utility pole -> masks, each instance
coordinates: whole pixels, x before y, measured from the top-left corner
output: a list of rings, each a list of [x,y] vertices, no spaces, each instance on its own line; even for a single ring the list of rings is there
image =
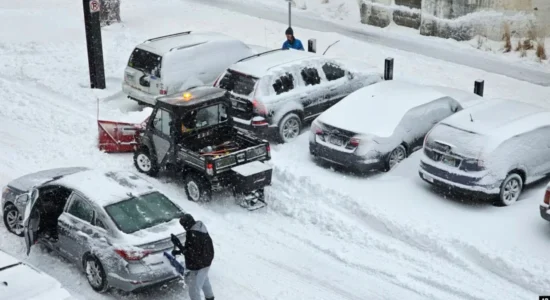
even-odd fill
[[[288,19],[289,27],[291,27],[291,5],[292,1],[290,0],[288,0]]]
[[[101,5],[99,0],[83,0],[83,4],[85,27],[87,46],[89,70],[91,89],[106,89],[102,44],[100,18]]]

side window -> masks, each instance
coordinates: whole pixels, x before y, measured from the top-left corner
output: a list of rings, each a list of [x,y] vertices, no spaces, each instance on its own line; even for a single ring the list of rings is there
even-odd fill
[[[67,212],[75,217],[87,222],[92,223],[93,215],[93,210],[91,206],[82,198],[79,195],[75,194],[70,206]]]
[[[215,105],[203,108],[197,111],[196,118],[196,129],[200,128],[219,124],[227,120],[226,108],[224,104]]]
[[[107,229],[103,222],[100,219],[96,218],[95,217],[94,223],[93,225],[95,226],[106,230]]]
[[[327,80],[331,81],[339,79],[345,76],[345,71],[334,63],[325,63],[322,67],[324,73],[325,73]]]
[[[163,134],[170,135],[170,127],[172,119],[171,114],[161,109],[159,109],[155,115],[154,119],[153,120],[153,127],[157,130],[163,133]]]
[[[160,71],[161,67],[162,57],[152,53],[143,50],[136,47],[131,55],[128,64],[128,66],[141,71],[147,74],[156,76],[160,78]]]
[[[287,73],[274,81],[273,87],[277,95],[287,92],[293,89],[294,87],[294,79],[292,74],[288,73]]]
[[[301,72],[302,79],[303,79],[306,85],[306,86],[311,85],[315,85],[320,83],[320,77],[318,72],[316,68],[309,67],[305,67]]]

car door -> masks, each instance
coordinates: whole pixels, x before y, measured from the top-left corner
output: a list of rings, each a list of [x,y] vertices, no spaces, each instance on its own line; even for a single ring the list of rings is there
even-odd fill
[[[78,261],[82,258],[83,254],[89,250],[90,236],[93,232],[92,227],[92,223],[94,215],[94,210],[92,204],[76,191],[70,197],[65,210],[59,218],[58,220],[59,244],[59,251],[73,261]]]
[[[37,189],[33,189],[30,193],[20,195],[18,197],[22,201],[26,201],[27,205],[25,211],[23,223],[24,225],[24,232],[27,254],[28,255],[30,254],[31,246],[35,244],[38,238],[37,232],[38,234],[40,219],[40,215],[38,209],[38,200],[39,192]]]
[[[171,113],[161,108],[158,108],[155,113],[152,121],[151,132],[152,139],[154,146],[154,150],[156,154],[158,165],[163,166],[167,162],[170,157],[168,156],[170,151],[173,146],[172,138],[171,137],[172,115]]]
[[[348,83],[349,79],[346,75],[348,72],[334,62],[328,61],[323,63],[321,68],[324,75],[327,81],[323,88],[324,94],[323,98],[323,102],[320,109],[322,112],[326,110],[348,95],[351,91],[349,88]]]
[[[314,65],[309,65],[301,68],[300,71],[300,77],[303,83],[304,88],[302,88],[303,92],[298,95],[300,103],[303,105],[305,118],[308,119],[312,118],[316,116],[322,112],[320,105],[322,104],[324,99],[324,94],[322,86],[321,88],[322,83],[321,76],[318,68]]]

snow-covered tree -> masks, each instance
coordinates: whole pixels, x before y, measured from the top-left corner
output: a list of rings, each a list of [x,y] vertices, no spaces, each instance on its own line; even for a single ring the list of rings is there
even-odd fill
[[[101,5],[100,18],[101,26],[107,26],[116,23],[121,22],[120,13],[120,0],[100,0]]]

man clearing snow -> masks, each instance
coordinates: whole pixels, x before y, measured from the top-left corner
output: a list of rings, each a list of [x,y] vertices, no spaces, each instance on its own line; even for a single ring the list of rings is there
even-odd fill
[[[183,251],[172,251],[172,255],[183,254],[185,258],[186,268],[190,271],[187,277],[188,279],[189,295],[191,300],[201,300],[201,288],[204,293],[206,300],[214,300],[214,296],[208,276],[209,269],[214,257],[214,249],[212,240],[205,225],[200,221],[196,221],[191,214],[186,214],[180,218],[180,223],[186,231],[186,238]]]
[[[286,31],[285,33],[287,38],[287,40],[283,43],[282,50],[286,50],[291,49],[300,50],[304,51],[304,46],[303,48],[302,42],[294,37],[293,29],[290,26]]]

